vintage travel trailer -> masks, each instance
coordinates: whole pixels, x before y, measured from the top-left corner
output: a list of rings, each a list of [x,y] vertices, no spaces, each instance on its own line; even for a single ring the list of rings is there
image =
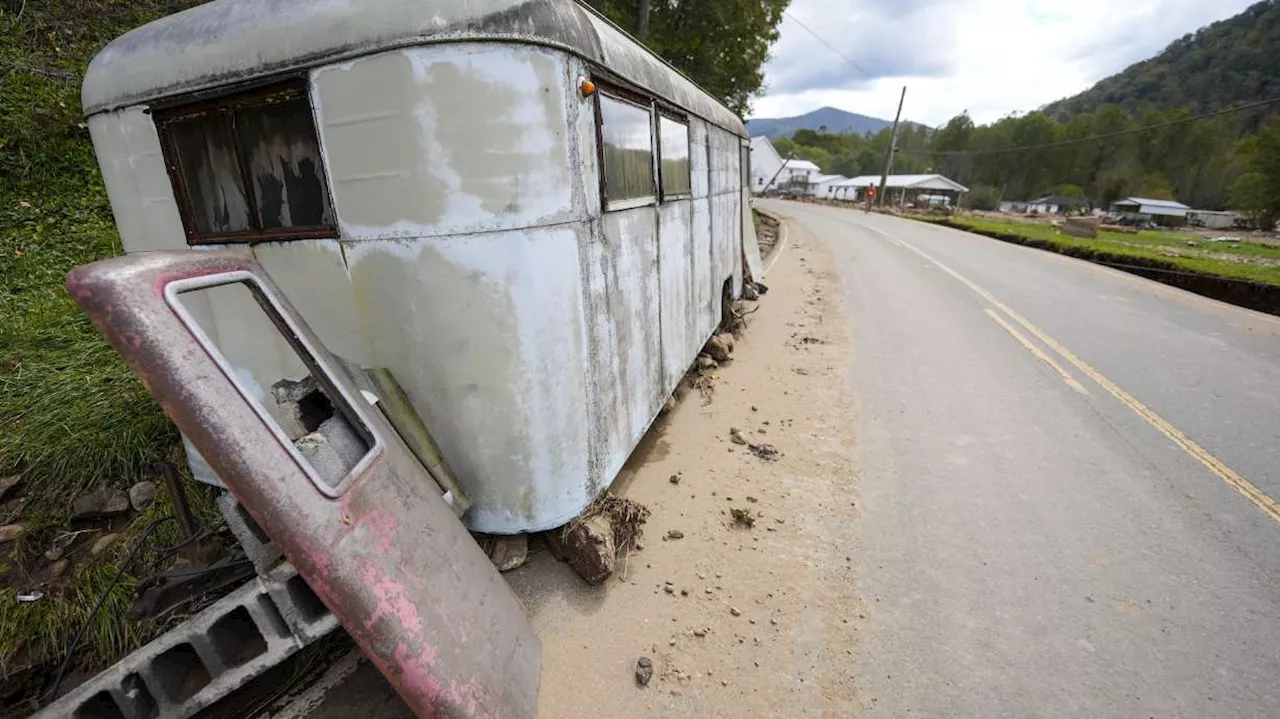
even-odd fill
[[[594,11],[569,0],[218,0],[144,26],[110,43],[90,65],[83,87],[83,105],[126,253],[242,248],[261,264],[327,350],[358,366],[390,370],[474,503],[465,519],[472,530],[511,534],[557,527],[576,515],[608,486],[717,325],[726,299],[739,296],[745,275],[762,276],[748,205],[747,132],[732,112]],[[265,403],[273,385],[300,372],[278,335],[232,298],[213,297],[193,309],[237,375]]]

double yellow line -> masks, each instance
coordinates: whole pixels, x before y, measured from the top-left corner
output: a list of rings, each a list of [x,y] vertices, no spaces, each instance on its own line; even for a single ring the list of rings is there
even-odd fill
[[[1212,472],[1238,493],[1250,501],[1274,521],[1280,524],[1280,504],[1198,444],[1162,417],[987,291],[922,250],[876,229],[896,244],[915,253],[959,281],[1016,323],[1075,368],[1109,393]],[[986,308],[986,314],[1009,333],[1035,356],[1056,371],[1071,388],[1083,394],[1088,394],[1087,390],[1065,369],[992,309]]]

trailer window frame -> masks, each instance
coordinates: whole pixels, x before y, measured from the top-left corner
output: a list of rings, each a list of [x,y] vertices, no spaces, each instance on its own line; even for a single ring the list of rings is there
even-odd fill
[[[594,101],[595,126],[601,202],[603,211],[607,212],[624,210],[653,205],[659,202],[658,172],[657,163],[658,141],[656,134],[656,118],[657,109],[652,98],[611,84],[599,83]],[[649,117],[650,193],[642,196],[617,198],[610,198],[606,152],[604,112],[603,105],[606,100],[646,111]]]
[[[339,234],[336,211],[306,78],[296,77],[277,81],[270,84],[223,95],[153,108],[152,113],[164,160],[189,246],[246,243],[280,240],[337,238]],[[246,145],[245,130],[237,124],[242,113],[299,101],[306,100],[306,126],[310,131],[303,139],[314,143],[316,167],[314,174],[319,183],[320,200],[324,221],[318,224],[264,227],[262,212],[251,168],[251,156]],[[235,231],[201,231],[195,206],[183,167],[177,134],[184,124],[216,117],[228,130],[238,174],[235,179],[241,187],[248,214],[248,229]]]
[[[692,162],[692,141],[690,125],[688,117],[667,109],[659,107],[655,119],[657,130],[655,134],[658,144],[656,162],[658,174],[659,195],[662,202],[688,199],[692,197],[693,191]],[[663,128],[661,124],[665,121],[675,123],[684,129],[685,149],[685,155],[683,159],[685,166],[685,186],[682,191],[667,193],[667,179],[664,165],[665,159],[665,154],[663,150]]]

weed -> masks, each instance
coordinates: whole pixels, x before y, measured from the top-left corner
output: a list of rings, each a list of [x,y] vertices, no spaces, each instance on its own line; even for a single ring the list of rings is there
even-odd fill
[[[116,571],[116,551],[100,557],[77,557],[69,577],[54,582],[40,601],[18,604],[14,596],[24,590],[21,559],[41,554],[40,540],[65,535],[71,497],[103,483],[127,484],[144,475],[151,461],[182,459],[177,432],[115,352],[104,342],[63,288],[65,273],[74,266],[120,254],[122,250],[79,103],[80,82],[90,58],[111,39],[150,20],[199,3],[188,0],[69,0],[55,3],[0,3],[0,475],[22,473],[26,494],[20,520],[28,526],[28,539],[4,548],[7,586],[0,590],[0,674],[7,675],[20,664],[44,660],[62,651]],[[158,627],[130,624],[121,619],[132,599],[138,566],[115,587],[84,639],[86,658],[97,664],[109,663],[156,632]],[[136,531],[166,510],[167,502],[161,500],[124,530],[120,546],[130,546]],[[200,515],[217,516],[207,492],[191,492]],[[164,542],[168,528],[152,541]]]

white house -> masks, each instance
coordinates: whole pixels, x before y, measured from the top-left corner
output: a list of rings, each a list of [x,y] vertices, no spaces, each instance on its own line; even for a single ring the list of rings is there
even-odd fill
[[[831,174],[833,175],[817,175],[810,178],[810,193],[813,197],[833,199],[835,191],[836,184],[847,180],[846,176]]]
[[[809,193],[815,177],[820,176],[820,168],[812,162],[795,158],[784,161],[767,137],[760,136],[751,138],[750,143],[751,154],[750,163],[751,187],[753,194],[758,194],[768,191],[790,191]]]
[[[1088,208],[1090,203],[1086,197],[1079,196],[1051,195],[1029,201],[1026,205],[1025,211],[1029,213],[1033,212],[1041,214],[1064,214],[1069,210],[1077,210]]]
[[[1184,204],[1174,201],[1135,197],[1131,197],[1115,201],[1111,205],[1110,209],[1112,213],[1121,217],[1146,221],[1152,221],[1162,224],[1179,224],[1185,221],[1191,208]]]

